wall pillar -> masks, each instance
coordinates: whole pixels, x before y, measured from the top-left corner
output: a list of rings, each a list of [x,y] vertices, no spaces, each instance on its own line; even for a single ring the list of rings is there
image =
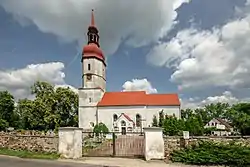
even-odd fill
[[[75,159],[83,157],[82,156],[82,128],[72,127],[61,127],[63,128],[59,128],[59,149],[58,147],[59,153],[64,158]]]
[[[181,138],[180,143],[181,143],[181,147],[184,148],[186,148],[189,144],[189,131],[183,131],[183,138]]]
[[[145,136],[145,157],[146,161],[158,159],[164,159],[164,142],[162,128],[154,127],[146,127],[148,128],[144,128]]]

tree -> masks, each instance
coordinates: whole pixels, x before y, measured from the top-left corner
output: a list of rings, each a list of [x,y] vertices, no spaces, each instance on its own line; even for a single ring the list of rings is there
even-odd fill
[[[19,128],[22,129],[34,129],[34,122],[36,122],[35,117],[33,112],[34,110],[34,102],[32,100],[26,99],[20,99],[17,104],[16,110],[19,116]]]
[[[40,123],[35,126],[39,129],[43,128],[47,130],[50,129],[56,129],[61,126],[77,126],[78,103],[78,95],[75,93],[69,88],[64,88],[62,87],[56,88],[52,85],[46,82],[42,82],[38,81],[32,87],[32,93],[35,94],[36,98],[34,101],[35,105],[34,112],[35,112],[37,117],[40,119]]]
[[[105,134],[109,133],[109,129],[107,127],[104,123],[100,122],[100,123],[95,125],[93,131],[95,133],[97,137],[102,136],[100,137],[107,135]]]
[[[15,121],[14,111],[15,105],[14,107],[15,102],[14,101],[14,97],[7,91],[0,91],[0,129],[2,130],[9,126],[13,126]]]
[[[184,124],[185,128],[184,128],[185,130],[190,132],[191,135],[203,135],[204,129],[203,123],[200,120],[198,115],[195,115],[191,117],[186,120]]]
[[[165,117],[165,118],[163,122],[163,133],[166,135],[172,136],[176,135],[180,135],[181,131],[182,133],[183,127],[183,121],[181,120],[179,120],[175,117]]]
[[[56,121],[56,125],[58,128],[58,125],[63,126],[78,126],[78,95],[75,93],[69,88],[64,88],[60,87],[56,89],[55,94],[55,104],[56,112],[54,118],[56,118],[55,123]]]
[[[231,106],[227,103],[212,103],[210,104],[205,106],[203,112],[201,112],[203,119],[204,122],[206,123],[210,121],[211,119],[216,118],[225,118],[226,113],[227,111],[230,107]]]
[[[24,99],[20,99],[16,108],[16,112],[19,117],[19,128],[23,129],[42,130],[50,130],[48,129],[57,130],[61,126],[77,126],[78,118],[77,119],[78,109],[78,95],[69,88],[61,88],[63,87],[56,88],[52,85],[46,82],[37,81],[31,88],[31,93],[36,96],[34,100]]]
[[[235,128],[239,130],[242,135],[250,135],[250,103],[240,103],[233,105],[228,111],[226,115],[227,119],[230,120],[234,127]]]
[[[158,125],[158,121],[156,116],[154,114],[153,119],[152,126],[155,127],[159,126]]]
[[[162,127],[163,125],[164,118],[164,114],[163,110],[159,112],[159,127]]]

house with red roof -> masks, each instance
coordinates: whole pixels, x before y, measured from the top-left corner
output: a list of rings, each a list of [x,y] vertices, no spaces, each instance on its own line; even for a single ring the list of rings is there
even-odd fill
[[[126,134],[128,132],[140,132],[144,127],[148,127],[152,125],[153,116],[158,116],[159,112],[163,111],[166,114],[180,118],[180,102],[177,94],[148,94],[144,91],[118,92],[106,92],[106,69],[105,56],[100,48],[99,39],[99,31],[95,24],[93,11],[92,10],[91,19],[91,23],[88,28],[88,44],[83,49],[81,63],[82,61],[82,86],[79,90],[79,127],[85,130],[92,130],[94,125],[102,122],[108,127],[110,131],[122,132],[122,134]]]

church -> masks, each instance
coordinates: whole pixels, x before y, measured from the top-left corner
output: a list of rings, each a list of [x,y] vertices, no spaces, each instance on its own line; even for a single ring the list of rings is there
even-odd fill
[[[123,134],[130,132],[140,132],[143,128],[152,126],[153,117],[156,116],[158,119],[159,112],[163,111],[166,115],[173,116],[180,118],[180,102],[177,94],[148,94],[144,91],[134,91],[112,92],[106,92],[106,66],[105,57],[100,47],[99,38],[99,32],[95,23],[93,10],[92,9],[91,18],[91,22],[88,28],[87,37],[88,35],[88,41],[87,45],[83,47],[81,63],[82,63],[82,86],[79,90],[79,127],[86,131],[92,131],[95,125],[99,123],[103,123],[108,127],[109,131],[116,132],[120,132]]]

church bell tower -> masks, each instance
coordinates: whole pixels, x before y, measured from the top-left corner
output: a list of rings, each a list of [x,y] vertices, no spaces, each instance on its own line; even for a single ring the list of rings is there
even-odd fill
[[[97,108],[97,104],[101,99],[106,89],[106,67],[105,58],[102,51],[100,47],[99,38],[99,33],[98,29],[95,24],[94,12],[92,9],[91,18],[91,22],[88,28],[87,36],[88,40],[87,44],[83,47],[81,63],[82,63],[82,86],[79,90],[79,127],[90,131],[97,122],[98,116]]]

